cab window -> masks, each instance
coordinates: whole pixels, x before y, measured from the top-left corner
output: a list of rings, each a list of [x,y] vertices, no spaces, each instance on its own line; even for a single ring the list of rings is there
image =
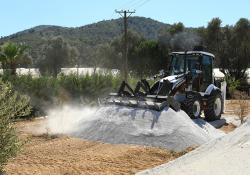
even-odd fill
[[[213,65],[212,66],[213,62],[213,58],[211,56],[203,55],[202,63],[202,67],[203,81],[204,87],[206,87],[211,84],[213,83],[213,77],[212,73]]]

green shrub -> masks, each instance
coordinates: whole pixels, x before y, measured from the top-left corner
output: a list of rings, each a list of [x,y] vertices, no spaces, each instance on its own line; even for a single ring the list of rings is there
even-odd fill
[[[230,97],[234,97],[234,93],[236,90],[240,85],[240,81],[239,80],[235,80],[235,78],[228,76],[226,76],[226,79],[228,90]]]
[[[9,83],[4,83],[0,78],[0,174],[3,173],[3,167],[9,158],[15,156],[20,147],[20,142],[17,136],[16,135],[14,127],[12,125],[12,119],[19,117],[26,116],[30,114],[29,98],[26,96],[21,95],[14,91]]]
[[[98,98],[106,97],[110,92],[115,92],[119,89],[122,79],[121,77],[112,75],[108,73],[104,75],[95,74],[91,75],[78,76],[74,74],[65,76],[65,75],[58,76],[57,78],[48,76],[44,76],[37,78],[33,78],[30,76],[25,75],[16,77],[10,76],[3,76],[3,80],[11,83],[16,90],[31,97],[31,103],[34,108],[40,111],[44,111],[41,109],[46,109],[54,105],[59,105],[65,103],[81,103],[91,105],[96,104]],[[134,88],[138,79],[130,77],[129,79],[129,83]]]

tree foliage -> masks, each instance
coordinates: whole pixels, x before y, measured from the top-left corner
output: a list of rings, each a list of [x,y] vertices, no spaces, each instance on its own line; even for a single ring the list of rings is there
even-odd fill
[[[134,32],[128,31],[128,63],[129,71],[133,74],[138,76],[142,78],[147,76],[151,76],[156,73],[161,69],[167,68],[168,49],[167,49],[157,41],[151,40],[147,40],[142,37],[138,34]],[[122,70],[122,66],[124,63],[122,55],[123,53],[123,35],[112,42],[112,43],[99,48],[100,52],[100,56],[105,60],[103,66],[110,68],[114,68]]]
[[[136,75],[137,75],[141,78],[146,78],[147,76],[151,76],[157,73],[158,73],[159,70],[163,69],[167,69],[167,63],[168,54],[167,50],[160,45],[159,42],[155,41],[142,41],[136,48],[134,53],[134,57],[130,62],[132,69]]]
[[[171,26],[168,30],[168,31],[172,36],[178,33],[179,33],[183,32],[185,28],[183,24],[184,23],[178,22],[180,23],[176,23]]]
[[[3,167],[9,158],[13,157],[16,154],[20,147],[20,142],[17,136],[16,135],[15,130],[12,123],[12,119],[15,118],[25,116],[30,114],[29,98],[26,96],[21,95],[14,91],[9,83],[4,83],[0,78],[0,175],[2,171],[3,173]]]
[[[10,42],[7,42],[1,46],[0,62],[1,62],[3,68],[6,69],[11,69],[11,74],[14,75],[16,74],[16,71],[17,65],[24,61],[25,61],[24,56],[23,58],[24,52],[27,48],[27,47],[23,45]]]
[[[219,52],[220,50],[220,44],[222,40],[222,30],[221,25],[222,21],[218,18],[213,18],[208,24],[206,32],[207,32],[206,35],[207,46],[210,51],[213,52]]]
[[[110,44],[102,45],[104,46],[99,48],[100,57],[103,57],[104,63],[104,67],[119,69],[122,69],[122,64],[123,66],[124,62],[122,58],[122,55],[124,51],[123,42],[124,44],[124,37],[122,36],[115,38]],[[132,31],[128,31],[128,61],[130,62],[133,58],[132,59],[136,46],[138,46],[140,42],[144,40],[138,33]]]
[[[77,62],[78,57],[78,53],[77,49],[72,47],[61,37],[55,37],[48,41],[48,44],[45,46],[44,51],[44,57],[40,62],[38,66],[41,73],[44,74],[48,74],[53,76],[56,77],[60,71],[62,67],[67,66],[75,66],[75,65]]]
[[[250,24],[249,20],[242,18],[233,26],[224,26],[226,27],[220,29],[220,32],[217,33],[217,40],[214,48],[216,56],[219,61],[217,62],[217,66],[221,68],[227,75],[232,77],[237,80],[244,81],[246,77],[246,73],[245,75],[247,69],[250,65]]]

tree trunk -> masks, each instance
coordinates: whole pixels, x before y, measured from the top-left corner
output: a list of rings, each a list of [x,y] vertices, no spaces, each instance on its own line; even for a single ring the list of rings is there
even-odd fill
[[[14,76],[16,76],[16,64],[13,62],[11,62],[10,65],[10,70],[11,68],[10,74]]]

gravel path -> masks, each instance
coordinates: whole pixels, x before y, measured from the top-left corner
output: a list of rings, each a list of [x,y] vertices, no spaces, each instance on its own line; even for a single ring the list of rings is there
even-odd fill
[[[138,173],[138,175],[166,175],[164,174],[173,175],[209,175],[213,174],[220,175],[249,175],[250,171],[250,119],[244,125],[238,128],[233,132],[223,137],[210,142],[191,152],[169,163],[161,165],[155,168]]]

